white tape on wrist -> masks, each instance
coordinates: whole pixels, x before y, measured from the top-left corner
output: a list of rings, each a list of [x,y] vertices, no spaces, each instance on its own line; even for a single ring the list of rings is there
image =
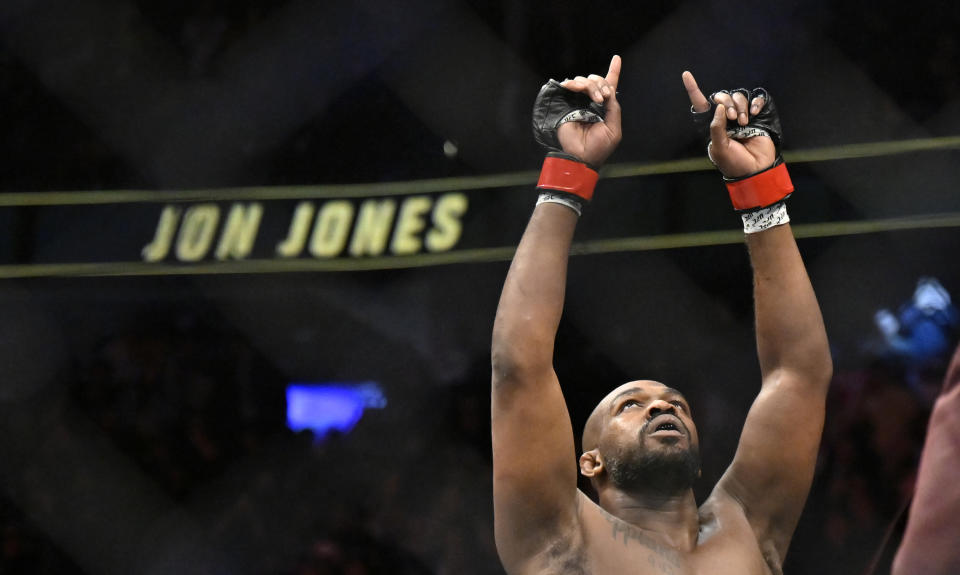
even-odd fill
[[[582,212],[582,205],[575,199],[567,195],[562,195],[544,191],[540,193],[536,205],[540,205],[542,203],[555,203],[563,205],[573,210],[579,217]]]
[[[743,140],[755,137],[771,137],[769,132],[765,129],[753,126],[741,126],[737,125],[736,127],[727,129],[726,133],[729,138],[737,140]]]
[[[751,212],[741,214],[745,234],[758,233],[776,226],[788,223],[790,220],[787,212],[785,203],[781,201],[774,205]]]
[[[570,112],[563,117],[557,124],[557,126],[561,125],[564,123],[571,122],[594,123],[603,122],[603,119],[597,114],[587,109],[578,109]]]

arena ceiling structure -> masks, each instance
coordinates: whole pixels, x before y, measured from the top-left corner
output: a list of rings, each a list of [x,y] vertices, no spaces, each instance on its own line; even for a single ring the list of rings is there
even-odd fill
[[[775,96],[785,127],[785,155],[798,188],[790,208],[839,364],[854,369],[873,361],[874,313],[908,299],[920,277],[936,277],[948,293],[960,294],[960,193],[960,78],[957,74],[959,8],[949,3],[874,3],[868,11],[851,1],[576,3],[439,0],[328,2],[305,1],[7,0],[0,5],[0,104],[4,115],[0,173],[0,304],[3,310],[3,497],[21,529],[78,573],[285,573],[316,540],[346,524],[393,546],[428,572],[498,573],[491,530],[488,439],[487,406],[490,330],[508,261],[535,200],[532,188],[542,155],[530,135],[530,107],[545,79],[602,72],[615,52],[623,57],[620,91],[625,133],[578,233],[556,359],[576,427],[606,390],[626,379],[650,377],[669,382],[705,406],[700,432],[708,441],[705,484],[722,473],[758,380],[751,315],[750,272],[735,215],[690,123],[680,73],[691,69],[705,90],[762,84]],[[133,455],[121,432],[102,423],[132,417],[136,440],[163,435],[138,415],[91,415],[91,398],[76,390],[103,368],[122,397],[166,396],[151,420],[157,430],[193,411],[189,389],[239,388],[238,412],[268,429],[282,427],[283,385],[292,381],[376,381],[383,387],[389,406],[334,443],[263,431],[208,473],[187,480],[160,479],[163,456]],[[314,221],[348,212],[346,227],[323,229]],[[794,573],[812,572],[814,560],[797,557]],[[461,437],[444,437],[454,412]],[[175,392],[151,389],[149,373]],[[204,369],[170,372],[195,359]]]

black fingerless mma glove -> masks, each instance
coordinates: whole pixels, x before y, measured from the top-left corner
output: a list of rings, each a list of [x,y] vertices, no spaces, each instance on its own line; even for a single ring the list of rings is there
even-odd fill
[[[726,94],[742,93],[749,103],[761,96],[766,103],[756,115],[748,115],[749,123],[745,126],[728,123],[726,136],[736,140],[743,140],[755,137],[770,137],[775,146],[776,156],[772,166],[758,172],[735,178],[723,177],[734,208],[741,213],[746,233],[755,233],[789,221],[783,202],[792,194],[794,188],[781,155],[782,131],[780,120],[774,100],[766,90],[758,87],[751,91],[741,89],[721,92]],[[697,113],[691,108],[694,124],[707,140],[709,157],[710,125],[716,111],[715,92],[709,96],[710,108],[706,111]]]
[[[604,120],[605,108],[594,102],[585,94],[571,91],[561,86],[559,82],[551,79],[543,85],[534,103],[532,127],[535,140],[548,151],[537,186],[542,191],[537,204],[544,202],[562,203],[580,214],[585,203],[591,200],[598,177],[597,168],[562,150],[557,133],[560,125],[567,122],[600,122]]]

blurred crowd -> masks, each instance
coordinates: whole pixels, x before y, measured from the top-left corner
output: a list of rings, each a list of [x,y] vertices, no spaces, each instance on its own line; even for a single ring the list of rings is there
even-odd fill
[[[195,538],[198,546],[218,550],[196,552],[195,569],[178,572],[213,573],[220,560],[247,565],[244,572],[282,575],[502,573],[493,544],[487,365],[475,365],[476,378],[392,405],[380,415],[365,417],[351,433],[320,438],[285,428],[284,379],[253,347],[216,316],[176,311],[137,319],[129,329],[106,338],[77,360],[65,378],[67,392],[37,419],[38,433],[61,451],[76,451],[77,435],[94,436],[75,421],[84,420],[174,506],[200,519],[173,527]],[[816,573],[823,564],[835,565],[837,573],[864,573],[873,562],[888,566],[902,527],[898,521],[911,492],[927,419],[956,334],[956,321],[944,322],[944,353],[907,354],[911,326],[902,321],[896,333],[879,329],[859,360],[837,368],[829,399],[827,422],[814,487],[786,564],[790,573]],[[21,482],[0,496],[0,526],[3,536],[0,574],[97,574],[42,517],[75,512],[63,494],[97,491],[90,482],[110,483],[105,464],[52,471],[70,479],[60,484]],[[911,317],[912,310],[900,309],[899,318]],[[897,346],[885,345],[893,335],[899,338]],[[136,513],[130,513],[131,529],[136,528]]]
[[[263,357],[216,317],[193,313],[171,312],[138,319],[130,329],[104,339],[66,373],[66,394],[48,393],[34,400],[29,409],[44,414],[26,425],[47,451],[76,451],[77,444],[108,444],[92,447],[83,454],[114,452],[137,469],[133,477],[148,477],[145,493],[159,487],[160,498],[197,520],[182,520],[183,530],[214,550],[184,555],[201,559],[177,572],[214,573],[219,553],[230,556],[225,563],[244,564],[243,572],[286,575],[353,574],[497,573],[490,508],[488,390],[477,384],[449,390],[442,398],[449,403],[437,411],[437,396],[397,410],[416,421],[408,435],[385,447],[382,430],[366,422],[349,434],[318,438],[307,432],[293,433],[285,427],[285,382]],[[98,492],[92,482],[119,486],[122,480],[105,476],[119,466],[109,461],[52,471],[70,476],[68,484],[33,483],[28,476],[40,472],[27,453],[21,470],[13,470],[0,501],[0,528],[3,534],[0,574],[65,575],[102,572],[70,547],[103,526],[91,515],[87,533],[66,534],[50,527],[50,520],[73,524],[88,511],[73,506],[68,493]],[[110,525],[114,529],[140,530],[138,510],[130,509],[129,525]],[[463,495],[482,492],[480,499]],[[475,564],[479,556],[487,567]]]

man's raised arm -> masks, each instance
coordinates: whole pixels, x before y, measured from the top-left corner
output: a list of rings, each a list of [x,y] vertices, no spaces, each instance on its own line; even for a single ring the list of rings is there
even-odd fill
[[[520,572],[544,550],[575,528],[577,497],[576,458],[572,427],[562,393],[552,365],[554,342],[562,311],[569,249],[580,210],[591,197],[599,167],[620,142],[620,110],[616,95],[621,60],[615,55],[606,76],[579,77],[562,83],[550,82],[542,88],[534,110],[534,129],[538,140],[550,150],[538,184],[541,194],[509,270],[498,307],[492,338],[492,413],[495,531],[498,551],[508,572]]]
[[[717,489],[737,500],[742,506],[764,551],[781,564],[809,491],[822,432],[826,395],[832,372],[832,363],[820,309],[788,222],[784,200],[794,190],[779,153],[780,123],[772,100],[765,90],[721,92],[712,95],[713,110],[687,71],[683,78],[694,112],[700,112],[701,121],[710,121],[710,155],[724,176],[734,206],[741,212],[753,271],[757,343],[762,379],[761,389],[747,417],[734,460]]]

